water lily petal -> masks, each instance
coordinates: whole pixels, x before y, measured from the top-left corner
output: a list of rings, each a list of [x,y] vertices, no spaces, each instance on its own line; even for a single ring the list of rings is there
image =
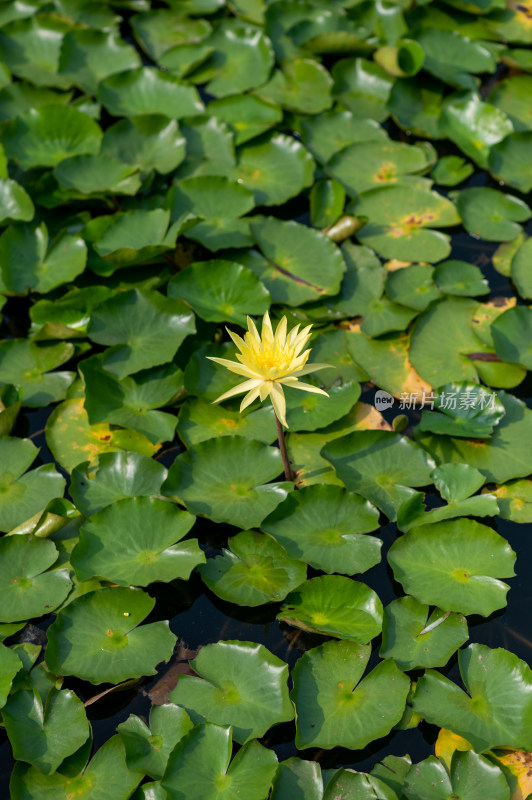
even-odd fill
[[[310,384],[300,382],[297,378],[291,377],[280,379],[278,382],[291,388],[299,389],[305,391],[312,393],[324,395],[328,397],[328,393],[321,389]]]
[[[243,399],[240,406],[240,412],[244,411],[257,397],[259,397],[261,387],[259,386],[249,391]]]
[[[218,397],[213,403],[218,403],[222,401],[230,398],[242,393],[247,392],[257,387],[262,381],[255,379],[253,380],[249,380],[239,384]]]
[[[260,374],[249,367],[249,366],[231,361],[227,359],[216,357],[207,357],[208,359],[220,364],[236,374],[255,379],[260,379]]]
[[[277,382],[272,384],[271,395],[271,401],[278,419],[285,428],[289,428],[286,418],[286,401],[282,387]]]

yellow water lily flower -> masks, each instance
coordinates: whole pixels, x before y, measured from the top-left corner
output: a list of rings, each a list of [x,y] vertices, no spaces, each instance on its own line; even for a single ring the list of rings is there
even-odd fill
[[[311,324],[299,332],[299,324],[287,334],[287,318],[283,316],[274,333],[268,312],[264,316],[260,336],[252,319],[247,317],[248,329],[243,338],[229,330],[227,331],[240,352],[235,355],[239,363],[223,358],[209,357],[209,359],[248,379],[220,396],[214,402],[220,402],[245,392],[240,408],[241,412],[258,398],[263,402],[269,395],[277,417],[285,428],[289,428],[286,419],[286,404],[283,388],[285,386],[317,394],[328,396],[327,392],[313,385],[299,381],[300,377],[315,371],[330,367],[328,364],[306,363],[310,354],[310,348],[301,353],[310,336]]]

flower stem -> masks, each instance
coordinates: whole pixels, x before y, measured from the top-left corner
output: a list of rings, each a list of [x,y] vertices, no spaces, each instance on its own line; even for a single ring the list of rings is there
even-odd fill
[[[293,481],[294,479],[291,468],[286,447],[283,426],[274,411],[278,436],[279,446],[281,453],[284,469],[285,477],[287,481]]]

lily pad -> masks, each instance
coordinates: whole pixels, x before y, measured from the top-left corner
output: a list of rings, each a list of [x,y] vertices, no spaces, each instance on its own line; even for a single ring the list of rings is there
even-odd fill
[[[532,750],[532,672],[526,663],[513,654],[501,648],[493,649],[481,644],[473,644],[457,654],[461,676],[466,692],[438,672],[430,670],[419,680],[414,698],[414,708],[429,722],[448,729],[466,738],[479,753],[500,746]]]
[[[271,534],[283,546],[290,557],[299,559],[327,573],[338,573],[350,575],[364,572],[379,563],[381,542],[378,538],[363,535],[378,528],[378,512],[370,503],[359,496],[338,486],[316,486],[303,487],[300,491],[292,493],[261,523],[261,529]]]
[[[265,748],[256,741],[251,741],[240,750],[231,763],[232,740],[231,728],[207,723],[198,725],[180,741],[170,756],[167,768],[161,783],[167,792],[167,796],[180,800],[229,800],[236,796],[241,800],[261,800],[268,795],[278,764],[274,752]]]
[[[388,108],[393,117],[401,127],[419,136],[427,137],[431,139],[443,139],[444,135],[439,126],[443,99],[443,85],[438,81],[428,76],[417,75],[413,78],[398,80],[393,84],[388,101]],[[434,169],[438,169],[439,164],[448,157],[443,156]]]
[[[527,97],[532,87],[532,77],[527,75],[521,75],[517,74],[510,77],[505,80],[500,82],[490,94],[490,102],[506,114],[510,119],[513,125],[515,131],[530,130],[532,127],[532,114],[530,106],[527,102]]]
[[[74,354],[74,346],[69,342],[39,344],[27,339],[8,339],[0,342],[0,384],[14,384],[21,387],[23,394],[23,406],[40,407],[63,399],[75,376],[73,372],[50,372],[70,360]]]
[[[126,761],[129,769],[149,776],[155,779],[161,778],[164,773],[170,754],[176,745],[193,726],[187,713],[173,704],[169,703],[165,705],[152,706],[149,721],[149,728],[140,717],[133,715],[117,726],[117,731],[122,739],[126,750]]]
[[[480,238],[490,241],[510,241],[520,234],[522,228],[518,223],[527,221],[532,214],[531,208],[521,200],[493,189],[483,188],[472,188],[461,191],[456,198],[458,212],[467,231]]]
[[[285,549],[271,537],[252,531],[244,531],[229,539],[228,549],[224,549],[223,555],[208,560],[199,570],[203,580],[210,589],[223,600],[245,606],[256,606],[271,602],[278,602],[284,599],[288,593],[305,581],[307,572],[306,566],[299,561],[289,558]]]
[[[471,751],[455,751],[452,761],[449,775],[444,765],[432,755],[414,767],[407,776],[405,789],[412,800],[422,800],[430,792],[431,800],[438,800],[451,796],[457,792],[474,800],[481,800],[489,791],[489,796],[496,800],[509,800],[510,790],[505,776],[499,767],[486,758]]]
[[[532,482],[529,480],[516,480],[497,487],[493,492],[497,499],[499,511],[501,517],[518,523],[525,523],[532,522]]]
[[[360,119],[350,111],[343,111],[336,109],[308,118],[300,119],[301,137],[304,143],[316,159],[323,164],[327,163],[334,155],[350,145],[361,142],[382,141],[387,140],[387,135],[385,131],[376,121],[369,119]]]
[[[280,763],[273,785],[271,800],[323,800],[323,780],[319,763],[292,757]]]
[[[435,283],[440,291],[446,294],[461,296],[475,296],[488,294],[490,290],[489,283],[480,269],[473,264],[457,260],[451,260],[440,263],[435,269],[433,275]]]
[[[393,79],[383,68],[371,61],[361,58],[341,60],[335,64],[332,70],[332,74],[334,81],[334,94],[341,104],[358,117],[372,119],[378,122],[382,122],[387,118],[389,113],[387,103],[393,83]]]
[[[9,435],[16,421],[22,405],[22,391],[12,384],[6,384],[0,388],[0,436]]]
[[[15,181],[1,178],[0,181],[0,222],[7,220],[28,222],[33,218],[35,209],[31,199],[23,187]]]
[[[62,190],[83,195],[100,194],[108,192],[115,194],[133,195],[137,193],[141,184],[137,166],[125,164],[108,155],[97,154],[76,156],[63,160],[54,170],[54,175]]]
[[[282,461],[280,451],[256,441],[251,441],[239,436],[209,440],[201,443],[175,459],[161,492],[183,502],[192,513],[206,516],[217,522],[227,522],[244,529],[259,526],[263,519],[286,498],[288,492],[293,486],[289,483],[267,483],[282,473]]]
[[[138,166],[144,173],[154,169],[163,175],[174,170],[185,158],[185,140],[180,131],[177,122],[161,115],[140,115],[118,121],[106,129],[102,143],[102,154],[108,155],[120,161],[133,166]]]
[[[34,225],[21,225],[9,227],[0,237],[1,288],[6,291],[21,294],[31,291],[46,293],[60,285],[75,279],[85,268],[87,257],[87,248],[82,238],[64,232],[49,244],[47,225],[43,222],[38,227]]]
[[[287,597],[277,617],[282,621],[305,630],[365,644],[378,635],[382,627],[382,605],[376,593],[364,584],[342,576],[325,575],[308,580]]]
[[[281,204],[298,194],[313,183],[314,167],[314,160],[304,146],[294,138],[283,134],[274,134],[269,137],[263,137],[255,142],[247,143],[237,149],[237,165],[234,171],[234,177],[254,194],[256,204],[268,206]]]
[[[445,186],[454,186],[464,181],[471,176],[474,171],[474,166],[459,156],[450,155],[441,157],[430,173],[435,183]]]
[[[493,611],[506,605],[507,584],[501,582],[499,578],[514,576],[515,554],[506,541],[488,527],[471,520],[453,520],[413,529],[392,545],[388,557],[396,578],[409,594],[413,595],[419,602],[437,606],[442,609],[485,616],[489,616]]]
[[[435,395],[434,404],[436,412],[424,410],[419,425],[419,431],[430,431],[434,433],[469,438],[488,438],[493,432],[494,428],[505,414],[505,408],[495,393],[475,383],[448,383]]]
[[[69,471],[86,460],[94,461],[98,454],[118,450],[129,450],[152,456],[158,449],[158,445],[153,445],[147,437],[135,431],[103,423],[90,425],[83,398],[73,398],[65,401],[54,409],[47,422],[46,427],[47,444],[58,462]]]
[[[532,171],[528,164],[528,158],[532,145],[532,131],[521,131],[510,134],[493,146],[490,155],[488,165],[490,172],[498,179],[526,194],[532,189]]]
[[[430,303],[439,298],[440,292],[433,279],[433,269],[427,265],[414,265],[389,273],[386,282],[386,294],[393,301],[420,311],[424,310]],[[363,333],[369,333],[365,329]]]
[[[401,669],[406,670],[439,666],[445,666],[454,652],[468,639],[468,633],[466,619],[461,613],[446,614],[438,608],[431,613],[428,605],[421,604],[413,597],[407,596],[392,601],[384,610],[382,646],[379,653],[382,658],[393,658]]]
[[[2,719],[12,747],[14,758],[30,763],[46,775],[54,773],[64,759],[78,750],[90,736],[90,728],[82,702],[71,690],[59,690],[50,685],[48,691],[41,693],[34,690],[21,690],[12,695],[2,710]]]
[[[333,464],[340,478],[349,490],[358,492],[384,511],[390,519],[395,519],[397,511],[401,503],[412,495],[412,487],[427,485],[431,482],[430,473],[434,464],[424,451],[408,439],[399,434],[383,431],[359,431],[331,441],[322,449],[322,455]]]
[[[141,62],[138,54],[132,46],[128,44],[113,30],[98,30],[90,28],[80,28],[67,33],[62,41],[59,63],[59,73],[88,94],[95,95],[97,91],[99,82],[112,74],[133,68],[140,67]]]
[[[76,505],[85,516],[90,516],[117,501],[131,497],[146,497],[159,495],[161,486],[168,472],[163,465],[141,454],[119,450],[115,452],[97,454],[92,465],[87,461],[78,465],[72,472],[71,483],[69,490]]]
[[[341,252],[324,234],[295,222],[286,222],[270,217],[255,217],[250,226],[252,234],[265,257],[264,261],[255,259],[247,264],[258,276],[270,292],[273,302],[282,302],[291,305],[298,305],[303,302],[316,299],[323,295],[333,295],[338,292],[345,267]]]
[[[89,337],[98,344],[111,345],[105,356],[104,368],[120,379],[135,372],[171,361],[180,345],[187,336],[195,332],[194,317],[185,305],[176,300],[166,297],[155,291],[142,291],[135,288],[116,295],[105,301],[92,313],[88,333]]]
[[[23,169],[31,169],[35,167],[53,167],[64,159],[76,155],[96,153],[100,148],[103,133],[98,124],[86,114],[74,108],[60,105],[47,105],[31,109],[17,116],[2,133],[1,139],[8,157],[16,159]]]
[[[0,547],[2,568],[0,576],[3,600],[0,612],[0,622],[14,622],[47,615],[63,602],[72,587],[68,569],[48,570],[58,559],[58,552],[53,542],[28,535],[7,536],[0,539]]]
[[[49,668],[57,674],[74,675],[93,684],[116,683],[132,678],[155,674],[157,664],[170,658],[175,641],[166,621],[161,621],[140,625],[153,608],[155,600],[138,588],[110,588],[88,593],[76,599],[60,612],[56,620],[48,630],[48,645],[46,653],[46,662]]]
[[[267,444],[271,444],[277,437],[275,418],[272,406],[265,406],[247,413],[241,413],[237,410],[230,410],[222,405],[207,403],[198,398],[190,398],[180,408],[178,420],[178,435],[187,447],[192,447],[200,442],[222,436],[230,436],[237,435]]]
[[[68,87],[71,82],[68,77],[59,74],[59,61],[64,34],[69,30],[72,24],[70,20],[57,14],[33,13],[35,9],[30,6],[28,18],[15,19],[2,27],[0,34],[0,49],[3,61],[17,77],[26,79],[39,86],[47,86]]]
[[[330,108],[333,102],[331,92],[333,81],[329,73],[322,65],[311,59],[295,59],[284,63],[281,70],[276,70],[271,80],[265,85],[256,90],[259,97],[293,111],[309,114],[317,114]]]
[[[176,579],[188,580],[192,569],[206,560],[195,538],[180,542],[194,524],[195,518],[186,511],[180,511],[174,504],[155,498],[134,497],[118,501],[98,512],[81,525],[79,540],[72,552],[71,562],[79,580],[87,580],[93,577],[100,577],[122,586],[146,586],[155,581],[169,582]]]
[[[4,706],[8,698],[14,678],[22,668],[22,662],[14,650],[0,643],[0,666],[1,670],[0,685],[0,709]],[[15,624],[13,627],[16,628]]]
[[[525,306],[517,306],[507,310],[494,321],[491,328],[496,351],[502,360],[521,364],[529,369],[532,369],[532,309]]]
[[[293,670],[294,689],[291,696],[296,707],[297,720],[296,745],[299,749],[318,747],[329,749],[338,746],[356,750],[364,748],[367,744],[388,734],[402,716],[411,682],[391,660],[383,661],[363,679],[363,675],[371,652],[371,647],[348,641],[335,642],[330,641],[303,654]]]
[[[532,299],[532,273],[530,269],[530,252],[532,248],[532,239],[527,239],[523,236],[513,240],[517,245],[513,252],[507,253],[510,269],[507,270],[521,297],[528,299]],[[509,243],[510,248],[514,243]]]
[[[201,677],[185,675],[180,676],[177,686],[170,694],[170,700],[185,708],[194,722],[213,722],[219,724],[232,724],[234,740],[241,744],[263,736],[273,725],[293,719],[294,713],[289,699],[287,683],[288,665],[273,655],[262,645],[250,642],[232,641],[220,641],[203,646],[191,664],[195,673]]]
[[[506,115],[494,106],[481,100],[479,94],[468,92],[457,95],[451,95],[443,104],[440,126],[443,132],[469,157],[481,168],[487,168],[491,148],[513,131],[513,125]]]
[[[234,135],[235,146],[241,144],[260,135],[273,127],[282,120],[282,110],[277,106],[251,94],[238,94],[212,100],[209,104],[207,109],[210,114],[228,124]]]
[[[445,31],[432,28],[423,30],[416,36],[416,40],[422,47],[425,53],[423,68],[437,78],[458,88],[474,90],[478,83],[472,75],[495,72],[496,60],[490,51],[480,42],[476,42],[456,31]]]
[[[195,115],[202,112],[203,105],[195,88],[186,84],[172,74],[150,67],[140,67],[113,74],[99,83],[97,98],[113,116],[127,116],[161,114],[174,119]]]
[[[327,426],[343,417],[351,411],[360,396],[360,387],[358,383],[347,382],[342,385],[331,386],[328,390],[328,396],[307,393],[302,399],[294,392],[290,393],[290,388],[287,393],[287,420],[290,429],[295,431],[306,430],[316,430]]]
[[[409,185],[399,185],[374,189],[367,192],[347,209],[360,217],[366,217],[370,220],[357,234],[359,241],[374,249],[384,258],[397,258],[409,261],[424,261],[435,262],[447,257],[450,252],[449,237],[439,231],[431,230],[431,226],[446,227],[458,224],[459,220],[455,207],[450,201],[433,191]]]
[[[143,12],[132,17],[131,23],[136,39],[150,57],[156,62],[171,48],[180,44],[199,42],[209,35],[212,27],[206,19],[188,19],[180,9],[175,9],[158,8]]]

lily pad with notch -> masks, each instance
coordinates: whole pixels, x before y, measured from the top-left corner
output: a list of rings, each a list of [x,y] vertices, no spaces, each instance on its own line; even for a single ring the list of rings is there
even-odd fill
[[[474,297],[489,294],[490,290],[489,283],[478,266],[459,260],[450,260],[438,264],[434,271],[433,275],[434,281],[437,287],[442,293],[457,296],[467,296]]]
[[[173,120],[202,113],[204,107],[195,88],[183,82],[172,74],[153,67],[141,67],[114,73],[99,83],[97,98],[112,116],[128,116],[162,114]]]
[[[427,75],[419,74],[415,77],[395,81],[392,87],[387,105],[390,112],[395,121],[404,129],[417,135],[436,140],[444,138],[445,134],[441,131],[439,124],[442,107],[444,87],[440,82]],[[441,162],[450,157],[442,156],[434,168],[436,170]]]
[[[429,431],[433,433],[469,438],[489,438],[505,413],[505,408],[494,392],[476,383],[466,382],[459,382],[445,384],[435,395],[434,404],[436,411],[424,411],[418,427],[419,431]]]
[[[32,201],[23,186],[13,180],[6,178],[0,178],[0,223],[5,223],[6,220],[15,221],[27,222],[33,219],[35,209]]]
[[[319,747],[329,749],[338,746],[360,751],[368,744],[387,735],[403,714],[410,685],[410,681],[399,669],[393,660],[384,661],[363,678],[371,651],[371,647],[348,641],[329,641],[304,653],[297,663],[293,671],[294,688],[291,694],[297,713],[296,746],[300,749]]]
[[[366,585],[347,577],[335,575],[325,575],[308,580],[292,593],[288,595],[277,617],[281,621],[310,632],[322,634],[365,644],[378,635],[382,627],[382,604],[376,593]]]
[[[423,311],[432,302],[440,297],[440,292],[433,279],[434,269],[430,265],[415,264],[389,273],[386,282],[386,294],[393,302],[401,304],[419,311]],[[369,333],[365,329],[363,333]]]
[[[148,172],[153,169],[162,174],[166,174],[174,170],[184,159],[186,154],[185,141],[175,120],[170,120],[164,115],[142,115],[120,120],[106,129],[102,143],[102,154],[107,155],[127,164],[138,167],[144,172]]]
[[[430,791],[431,800],[442,800],[451,796],[466,796],[472,800],[481,800],[488,794],[494,800],[509,800],[510,789],[505,775],[499,766],[487,758],[472,751],[457,751],[453,755],[449,773],[444,765],[434,755],[415,765],[406,778],[405,790],[411,800],[423,800]]]
[[[353,492],[349,492],[339,486],[311,485],[291,494],[261,523],[261,529],[269,533],[283,546],[290,557],[299,559],[324,572],[352,575],[364,572],[380,562],[381,540],[365,534],[378,528],[378,512],[369,502]]]
[[[513,132],[513,126],[509,118],[500,110],[489,103],[483,102],[478,94],[474,92],[466,92],[458,94],[454,94],[446,99],[443,105],[440,123],[441,130],[470,158],[481,168],[487,168],[491,148]]]
[[[94,684],[109,683],[119,683],[127,679],[156,674],[156,665],[170,659],[176,639],[169,629],[167,620],[140,625],[153,608],[156,601],[140,589],[130,588],[108,588],[86,594],[78,598],[61,610],[52,626],[48,629],[47,666],[56,674],[73,675]]]
[[[288,61],[282,65],[282,70],[275,70],[270,81],[256,90],[257,95],[263,99],[287,109],[301,113],[310,114],[317,114],[330,108],[333,101],[331,94],[333,81],[328,71],[315,60],[302,58]]]
[[[453,155],[448,155],[440,158],[430,173],[431,178],[439,185],[446,186],[454,186],[466,180],[474,173],[474,166],[459,156]]]
[[[210,102],[207,108],[208,113],[228,124],[233,132],[235,145],[240,145],[260,135],[273,127],[282,120],[282,110],[276,105],[266,101],[252,94],[237,94],[215,99]]]
[[[514,363],[519,363],[528,369],[532,369],[532,309],[525,306],[516,306],[503,312],[492,324],[491,329],[497,354],[502,360]]]
[[[442,81],[460,89],[475,90],[479,81],[472,76],[483,73],[491,73],[495,71],[497,62],[491,51],[480,42],[473,41],[456,30],[454,31],[439,30],[435,28],[425,28],[416,35],[415,40],[421,45],[425,53],[424,69]]]
[[[453,654],[468,638],[468,631],[465,617],[459,613],[448,613],[436,608],[431,612],[429,606],[421,603],[413,597],[405,596],[392,601],[384,610],[382,642],[379,654],[382,658],[393,658],[399,667],[404,670],[445,666]]]
[[[76,351],[71,342],[47,343],[37,343],[27,339],[7,339],[0,342],[0,385],[15,384],[21,388],[23,395],[23,407],[39,407],[62,400],[75,377],[75,373],[62,371],[51,372],[57,367],[70,360]]]
[[[520,234],[523,228],[517,223],[527,221],[532,214],[531,210],[527,204],[520,199],[496,190],[484,187],[475,187],[460,191],[455,197],[458,212],[467,231],[480,238],[490,241],[510,241]]]
[[[518,523],[527,523],[532,522],[532,481],[528,479],[516,480],[499,486],[492,491],[496,497],[500,511],[499,512],[501,517]]]
[[[350,111],[335,109],[307,118],[303,117],[299,122],[301,139],[317,160],[323,164],[327,163],[334,155],[350,145],[361,142],[382,141],[383,145],[388,138],[385,130],[375,120],[360,118]]]
[[[225,522],[246,529],[259,526],[263,519],[283,501],[293,486],[290,482],[268,483],[282,473],[282,462],[280,450],[239,436],[217,438],[202,442],[176,458],[162,487],[162,493],[180,501],[193,513],[209,517],[216,522]]]
[[[271,537],[254,531],[243,531],[228,540],[228,549],[224,549],[223,554],[207,561],[199,570],[204,583],[221,599],[239,605],[252,607],[283,600],[287,594],[306,580],[307,568],[300,560],[289,557],[284,547]]]
[[[132,714],[123,722],[117,726],[117,730],[124,743],[128,768],[132,771],[145,774],[154,779],[159,779],[163,776],[170,754],[179,741],[192,729],[193,725],[186,711],[171,703],[164,705],[153,705],[150,712],[149,721],[149,726],[138,716]]]
[[[136,195],[141,185],[138,166],[123,163],[111,156],[104,154],[91,154],[71,157],[63,160],[54,170],[54,176],[62,190],[69,196],[75,197],[79,195],[86,196],[110,193],[120,195]]]
[[[328,388],[328,397],[307,392],[302,399],[299,394],[289,388],[286,394],[288,428],[294,431],[312,431],[323,428],[340,419],[350,412],[360,397],[360,385],[356,382],[346,382],[341,385],[332,386]]]
[[[270,653],[263,645],[250,642],[234,641],[220,641],[203,646],[196,657],[190,663],[198,677],[187,675],[180,676],[177,687],[170,692],[170,700],[185,709],[194,723],[203,722],[232,725],[234,739],[240,744],[244,744],[265,734],[273,725],[292,720],[294,713],[288,694],[288,665]]]
[[[177,430],[179,437],[187,447],[193,447],[200,442],[222,436],[230,436],[237,435],[267,444],[271,444],[277,437],[276,427],[273,407],[266,406],[244,413],[217,404],[207,403],[199,398],[188,398],[181,407],[179,413]]]
[[[199,547],[197,539],[182,540],[194,525],[195,517],[187,512],[178,509],[173,503],[152,497],[134,497],[117,501],[95,514],[81,525],[79,539],[71,554],[71,563],[79,580],[87,580],[97,576],[122,586],[146,586],[155,581],[170,582],[177,579],[187,580],[194,568],[205,561],[205,557]]]
[[[99,82],[112,74],[141,66],[141,62],[138,54],[134,48],[120,37],[115,30],[99,30],[91,28],[75,29],[67,32],[62,42],[59,63],[59,74],[64,77],[90,95],[96,95]]]
[[[10,434],[14,426],[22,405],[22,390],[18,387],[12,384],[4,384],[0,389],[0,436],[4,436]]]
[[[362,58],[353,58],[351,59],[342,59],[335,64],[332,70],[334,85],[333,93],[339,102],[356,116],[362,118],[369,118],[378,122],[383,122],[390,115],[387,105],[394,80],[382,67],[372,61]]]
[[[488,166],[489,170],[495,178],[518,190],[525,195],[532,189],[532,169],[529,165],[529,155],[532,150],[532,131],[528,130],[511,133],[493,146],[489,157]]]
[[[197,43],[208,37],[212,29],[210,24],[206,19],[186,17],[181,9],[163,8],[151,9],[135,15],[131,18],[131,24],[136,40],[152,60],[156,62],[170,49],[176,46],[187,43]]]
[[[412,529],[391,546],[388,556],[388,560],[394,572],[395,579],[403,585],[405,591],[422,603],[438,606],[442,610],[487,616],[506,605],[506,595],[509,588],[500,578],[513,577],[514,573],[515,554],[506,541],[491,529],[472,520],[460,519],[436,523]]]
[[[15,76],[28,80],[38,86],[52,86],[67,89],[71,84],[69,77],[59,73],[59,63],[63,38],[73,25],[72,20],[57,13],[32,13],[35,9],[29,4],[29,14],[27,18],[14,19],[3,25],[0,34],[0,50],[2,54],[2,60]],[[43,10],[39,7],[38,12]]]

